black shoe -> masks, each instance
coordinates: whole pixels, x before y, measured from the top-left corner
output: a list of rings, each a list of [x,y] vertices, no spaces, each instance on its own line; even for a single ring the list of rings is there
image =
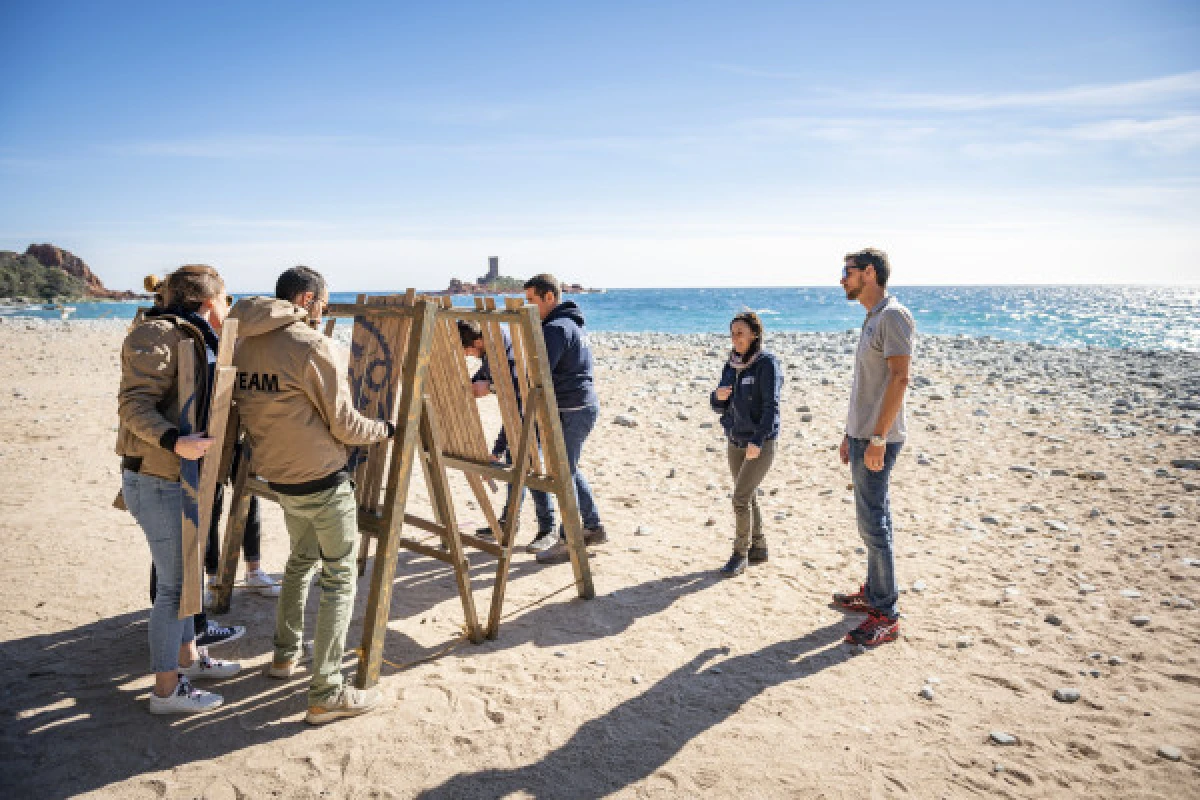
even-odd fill
[[[195,638],[195,644],[199,647],[212,646],[224,644],[237,640],[245,634],[245,627],[240,625],[222,626],[209,620],[206,632]]]
[[[747,556],[734,552],[727,563],[719,571],[722,576],[727,577],[733,577],[741,574],[745,571],[747,564]]]
[[[586,545],[596,545],[606,543],[608,539],[606,531],[602,524],[592,528],[584,528],[584,541]]]
[[[476,529],[475,534],[478,538],[484,539],[490,541],[495,541],[495,535],[490,526],[484,526]],[[504,522],[501,520],[499,524],[502,531],[503,530]]]
[[[751,546],[747,556],[749,564],[753,565],[763,563],[768,561],[769,557],[767,544],[764,541],[763,543]]]

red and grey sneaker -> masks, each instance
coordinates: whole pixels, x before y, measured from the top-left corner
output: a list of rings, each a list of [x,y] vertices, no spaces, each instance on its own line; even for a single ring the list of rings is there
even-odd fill
[[[846,643],[872,647],[897,639],[899,635],[899,618],[893,619],[872,609],[867,618],[859,626],[848,633],[845,638]]]
[[[851,594],[841,593],[833,593],[833,605],[838,608],[846,611],[866,613],[871,611],[871,608],[867,602],[866,597],[866,585],[863,583],[857,591]]]

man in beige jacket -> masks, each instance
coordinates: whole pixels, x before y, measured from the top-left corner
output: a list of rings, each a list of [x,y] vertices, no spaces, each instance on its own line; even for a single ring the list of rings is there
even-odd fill
[[[332,341],[311,327],[320,321],[329,297],[321,274],[300,265],[284,272],[278,279],[275,298],[253,297],[241,299],[229,314],[239,321],[239,345],[233,360],[238,372],[234,395],[243,424],[251,439],[254,471],[269,482],[283,509],[291,543],[277,614],[273,662],[267,673],[274,678],[289,678],[296,669],[302,641],[304,608],[311,576],[319,563],[321,599],[317,617],[307,722],[315,725],[373,710],[382,701],[378,689],[359,690],[345,684],[341,664],[356,589],[358,536],[356,499],[347,460],[347,447],[382,441],[395,433],[391,422],[364,418],[354,407],[345,367],[335,355]]]

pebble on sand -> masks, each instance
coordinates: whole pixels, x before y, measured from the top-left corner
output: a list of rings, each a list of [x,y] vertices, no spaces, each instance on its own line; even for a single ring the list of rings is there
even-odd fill
[[[1014,745],[1018,743],[1017,737],[1002,731],[992,731],[989,738],[994,743],[1000,745]]]
[[[1176,747],[1168,745],[1163,745],[1158,748],[1157,753],[1160,756],[1166,759],[1177,762],[1182,760],[1182,753],[1180,749]]]
[[[1130,618],[1130,622],[1136,626],[1140,627],[1144,627],[1151,622],[1151,617],[1147,615],[1136,615]]]
[[[1054,690],[1053,695],[1054,699],[1060,702],[1067,703],[1073,703],[1079,700],[1081,696],[1080,690],[1075,688],[1059,688]]]

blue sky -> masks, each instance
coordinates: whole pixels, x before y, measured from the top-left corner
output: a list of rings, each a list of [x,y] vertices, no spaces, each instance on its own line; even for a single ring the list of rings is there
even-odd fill
[[[817,285],[834,283],[843,252],[872,244],[890,251],[897,283],[1200,282],[1200,5],[1194,2],[1082,3],[783,3],[177,4],[10,2],[0,4],[0,75],[0,250],[49,240],[83,256],[110,286],[137,286],[143,274],[194,261],[214,263],[237,291],[269,288],[282,267],[304,262],[328,273],[336,290],[430,288],[482,273],[488,255],[500,255],[503,273],[521,276],[548,269],[570,280],[605,286]]]

